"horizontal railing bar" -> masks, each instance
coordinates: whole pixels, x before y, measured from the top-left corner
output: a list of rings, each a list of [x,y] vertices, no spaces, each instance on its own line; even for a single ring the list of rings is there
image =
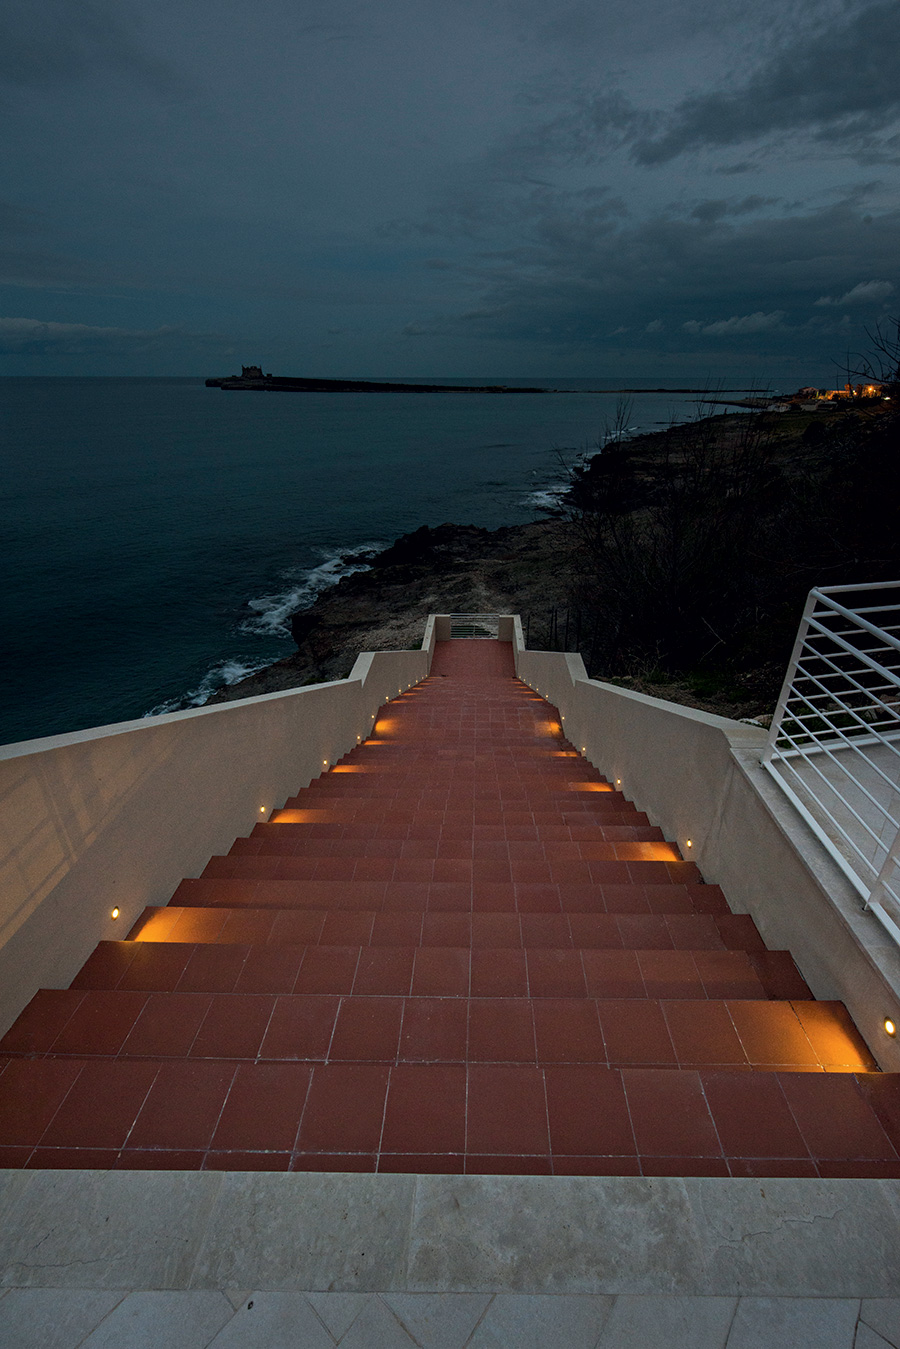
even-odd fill
[[[879,860],[877,865],[870,861],[857,842],[820,799],[814,797],[817,807],[833,826],[836,831],[857,856],[863,867],[870,874],[872,882],[876,876],[884,859]],[[868,833],[872,842],[879,846],[879,838],[863,818],[853,808],[840,793],[833,789],[833,785],[820,771],[814,763],[812,768],[864,830]],[[785,769],[793,774],[798,784],[810,791],[810,786],[790,763],[785,763]],[[888,848],[881,844],[886,857]]]
[[[855,680],[850,672],[841,672],[852,685],[865,697],[869,697],[871,691],[862,686]],[[822,688],[823,686],[818,675],[805,670],[803,678]],[[860,720],[857,709],[853,708],[847,703],[843,703],[842,708]],[[829,658],[824,656],[820,658],[830,665],[833,664]],[[825,689],[824,692],[831,694],[830,690]],[[803,697],[798,690],[797,697]],[[824,713],[818,714],[824,716]]]
[[[856,617],[860,626],[876,636],[884,636],[891,645],[900,652],[900,639],[893,638],[876,626],[834,601],[826,599],[827,604],[852,622]],[[810,621],[815,622],[815,616]]]
[[[868,790],[865,786],[854,777],[845,763],[837,758],[824,742],[814,742],[820,751],[827,754],[830,760],[844,773],[884,816],[891,818],[888,811]],[[863,760],[892,791],[897,791],[897,784],[876,764],[858,749],[857,745],[839,736],[835,742],[844,748],[851,747],[856,751],[859,758]],[[781,732],[803,757],[810,761],[810,756],[803,753],[803,748],[798,740],[782,727]],[[829,783],[836,795],[841,796],[834,785]],[[885,743],[877,735],[874,739],[876,743]],[[819,771],[815,764],[809,763],[814,771]],[[889,745],[892,754],[897,757],[896,751]],[[824,781],[829,781],[820,773]]]
[[[878,673],[882,673],[900,688],[900,675],[894,675],[892,671],[888,670],[883,666],[874,661],[864,653],[857,650],[833,634],[829,634],[833,640],[839,643],[848,653],[862,658],[863,663]],[[819,626],[815,619],[811,617],[809,621],[811,625]],[[821,653],[816,652],[817,659],[826,659]],[[900,649],[900,642],[897,642],[898,649]]]
[[[900,943],[900,782],[896,781],[900,747],[900,606],[891,596],[900,589],[900,581],[814,588],[810,591],[761,762],[894,940]]]
[[[877,582],[853,584],[846,584],[824,587],[816,587],[813,593],[817,595],[826,595],[835,593],[864,591],[878,589],[889,589],[900,588],[900,581],[892,582]]]
[[[854,748],[859,755],[892,790],[896,790],[896,784],[884,771],[861,751],[856,743],[841,735],[839,729],[829,723],[833,730],[838,731],[837,742],[844,747]],[[838,760],[832,752],[826,748],[826,743],[814,741],[822,751],[828,753],[829,757],[849,777],[855,781],[843,762]],[[897,751],[893,749],[892,742],[888,742],[878,735],[870,731],[869,740],[886,746],[897,759]],[[867,790],[860,782],[859,789],[865,793],[879,811],[886,813],[880,803]],[[784,730],[784,722],[778,734],[783,734],[792,745],[799,747],[799,741],[788,732]],[[817,713],[823,719],[827,720],[823,713]],[[776,741],[776,754],[778,750]]]
[[[791,802],[853,886],[864,900],[868,898],[869,888],[835,846],[818,822],[782,775],[776,772],[773,766],[767,762],[764,766]]]

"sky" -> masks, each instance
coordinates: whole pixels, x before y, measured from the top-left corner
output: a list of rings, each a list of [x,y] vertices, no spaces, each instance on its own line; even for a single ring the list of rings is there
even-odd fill
[[[842,384],[841,368],[900,312],[900,24],[895,0],[761,0],[749,7],[741,0],[336,0],[0,0],[0,375],[222,375],[254,362],[278,374],[361,377],[591,377],[715,383]]]

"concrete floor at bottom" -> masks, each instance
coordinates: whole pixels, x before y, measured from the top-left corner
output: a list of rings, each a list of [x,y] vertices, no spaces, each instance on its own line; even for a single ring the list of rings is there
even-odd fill
[[[499,1349],[827,1349],[900,1349],[900,1180],[868,1180],[372,1175],[340,1173],[17,1171],[0,1171],[0,1345],[5,1349],[207,1349],[326,1349],[333,1345],[363,1349]]]
[[[0,1343],[13,1349],[232,1349],[469,1349],[676,1349],[894,1349],[900,1346],[900,1299],[566,1295],[220,1290],[133,1290],[61,1289],[10,1289],[0,1296]]]

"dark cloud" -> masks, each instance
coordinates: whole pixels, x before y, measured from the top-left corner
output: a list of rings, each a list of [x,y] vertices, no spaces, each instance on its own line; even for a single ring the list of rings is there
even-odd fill
[[[49,322],[23,317],[0,317],[0,355],[57,356],[79,356],[100,354],[150,356],[186,348],[221,353],[232,348],[231,340],[219,335],[194,333],[175,327],[165,327],[146,331],[72,323]]]
[[[867,282],[860,282],[845,293],[839,297],[822,296],[814,302],[817,307],[880,303],[886,300],[894,293],[895,287],[891,282],[887,281],[872,280]]]
[[[631,151],[639,164],[661,165],[685,152],[736,144],[776,133],[816,129],[833,140],[854,140],[887,126],[900,112],[900,85],[896,76],[900,65],[900,25],[895,0],[881,1],[849,14],[823,31],[787,44],[736,90],[698,94],[682,100],[670,115],[663,118],[655,134],[638,137]]]
[[[725,199],[706,200],[697,204],[690,213],[694,218],[702,221],[713,222],[730,215],[735,216],[756,212],[768,206],[776,205],[779,199],[774,197],[765,197],[758,195],[750,195],[739,200]]]
[[[12,202],[0,200],[0,236],[5,235],[16,236],[33,234],[39,231],[41,224],[37,212]]]
[[[503,342],[556,344],[561,349],[602,351],[606,341],[630,330],[635,348],[651,340],[664,351],[726,352],[734,341],[737,354],[755,351],[799,353],[798,332],[803,334],[802,347],[830,359],[830,335],[846,330],[823,314],[812,316],[824,286],[838,279],[851,295],[864,253],[876,275],[898,274],[895,246],[900,210],[873,216],[866,227],[861,203],[852,200],[794,215],[759,215],[760,206],[711,220],[694,216],[677,220],[665,213],[639,221],[619,219],[611,230],[593,231],[577,214],[548,228],[535,220],[528,240],[515,249],[478,256],[469,275],[478,282],[481,305],[454,320],[445,314],[441,328],[452,333],[454,323]],[[893,282],[877,282],[879,299],[890,293]],[[868,282],[859,298],[876,298]]]
[[[725,337],[753,335],[774,330],[782,327],[786,316],[784,310],[777,310],[769,313],[758,311],[750,314],[704,323],[694,320],[689,320],[682,325],[684,331],[693,334],[702,334],[708,336]]]
[[[3,331],[4,351],[69,370],[84,352],[86,368],[174,369],[178,350],[207,353],[185,368],[203,368],[232,331],[271,368],[302,369],[328,340],[335,367],[432,374],[478,366],[512,375],[549,352],[593,368],[597,352],[673,353],[776,352],[812,340],[878,313],[898,288],[896,185],[892,170],[854,187],[858,166],[837,174],[835,147],[863,162],[900,157],[888,119],[900,108],[897,24],[886,0],[691,0],[637,0],[612,10],[591,0],[447,1],[367,0],[155,0],[0,0],[0,94],[7,124],[0,146],[0,273],[3,313],[39,315]],[[167,96],[182,78],[189,96]]]
[[[27,4],[3,0],[0,4],[0,80],[19,85],[49,86],[83,79],[101,70],[115,70],[156,86],[169,88],[173,82],[172,72],[166,63],[145,50],[134,14],[116,0],[27,0]]]

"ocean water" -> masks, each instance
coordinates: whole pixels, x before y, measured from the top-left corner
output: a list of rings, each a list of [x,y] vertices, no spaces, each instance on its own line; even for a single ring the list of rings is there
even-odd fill
[[[616,418],[615,381],[521,380],[571,392],[549,394],[234,394],[206,388],[201,379],[6,378],[0,379],[0,504],[4,573],[0,596],[0,743],[60,733],[202,703],[212,690],[293,651],[287,616],[363,561],[363,553],[421,525],[451,522],[491,528],[534,519],[562,482],[561,461],[593,447]],[[628,426],[641,431],[696,416],[698,400],[688,394],[630,394]]]

